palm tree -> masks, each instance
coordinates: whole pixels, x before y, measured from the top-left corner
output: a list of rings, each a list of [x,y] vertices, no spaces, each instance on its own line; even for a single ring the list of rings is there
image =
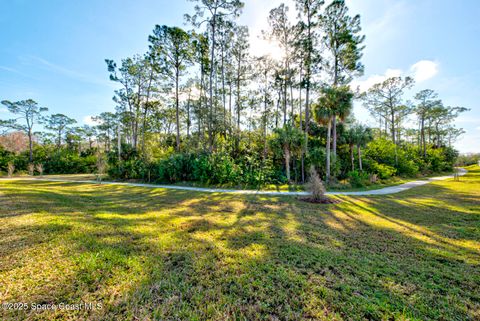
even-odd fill
[[[316,121],[323,125],[327,125],[326,160],[326,182],[329,183],[331,172],[331,141],[332,123],[338,117],[345,119],[352,109],[352,104],[353,94],[347,86],[342,86],[340,87],[323,87],[321,90],[321,95],[317,103],[314,107]],[[335,161],[336,149],[336,129],[334,125],[333,139],[334,145],[334,159]]]
[[[354,131],[355,143],[357,147],[358,154],[359,168],[360,171],[363,171],[362,161],[362,157],[361,148],[365,147],[369,142],[373,140],[373,134],[371,128],[364,126],[360,124],[357,124],[353,129]],[[353,154],[352,157],[353,159]]]
[[[331,130],[332,120],[334,116],[333,106],[335,99],[335,89],[326,87],[321,90],[322,94],[318,100],[317,104],[313,105],[315,120],[322,125],[327,125],[326,155],[326,176],[325,181],[328,185],[330,177],[330,168],[331,134]]]
[[[342,86],[340,87],[334,87],[337,92],[337,103],[333,106],[333,110],[335,115],[332,122],[333,130],[332,137],[333,135],[333,157],[335,161],[337,153],[337,118],[342,122],[351,114],[353,107],[353,99],[354,95],[348,86]]]
[[[290,181],[290,160],[292,155],[296,155],[303,150],[304,142],[304,136],[301,130],[295,127],[290,124],[286,124],[283,128],[278,128],[274,130],[274,138],[271,142],[274,148],[278,150],[282,150],[285,162],[285,165],[287,180]]]
[[[353,171],[355,170],[354,161],[354,146],[357,144],[358,138],[357,126],[352,126],[349,130],[345,132],[345,138],[346,142],[349,146],[350,157],[351,163],[351,170]]]

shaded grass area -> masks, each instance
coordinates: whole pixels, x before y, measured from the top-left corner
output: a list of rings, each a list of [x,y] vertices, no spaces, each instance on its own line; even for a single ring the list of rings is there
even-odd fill
[[[22,311],[0,310],[0,319],[62,320],[70,319],[119,320],[424,320],[480,320],[480,169],[475,167],[458,182],[448,181],[437,182],[392,196],[340,197],[342,204],[318,205],[301,202],[294,198],[209,194],[120,186],[32,181],[0,181],[0,301],[44,304],[94,302],[102,303],[102,309],[71,311]]]

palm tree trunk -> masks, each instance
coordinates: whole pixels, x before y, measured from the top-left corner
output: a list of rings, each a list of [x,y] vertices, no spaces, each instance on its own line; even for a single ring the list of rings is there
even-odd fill
[[[330,118],[328,122],[327,133],[326,152],[326,182],[328,185],[330,178],[330,157],[331,135],[332,119]]]
[[[286,174],[288,182],[290,182],[290,151],[288,147],[285,144],[284,149],[285,162]]]
[[[333,162],[336,162],[337,148],[337,123],[336,116],[333,116],[332,127],[332,136],[333,142],[332,146],[333,152]]]

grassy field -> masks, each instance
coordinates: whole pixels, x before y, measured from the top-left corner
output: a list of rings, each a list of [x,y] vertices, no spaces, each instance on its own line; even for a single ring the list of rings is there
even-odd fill
[[[430,320],[480,320],[480,168],[474,167],[460,182],[440,181],[391,196],[361,197],[339,197],[342,203],[333,205],[319,205],[304,203],[293,198],[207,194],[134,187],[34,181],[0,181],[0,302],[26,302],[30,308],[23,310],[0,309],[0,320],[61,320]],[[63,309],[36,311],[40,304],[79,304],[83,302],[103,304],[96,309],[67,310]]]

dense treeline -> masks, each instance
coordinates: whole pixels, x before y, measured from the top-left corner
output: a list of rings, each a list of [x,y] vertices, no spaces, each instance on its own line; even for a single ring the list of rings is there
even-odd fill
[[[248,27],[236,24],[244,4],[238,0],[196,0],[193,14],[185,14],[185,20],[194,30],[187,30],[174,26],[156,25],[148,38],[149,51],[117,62],[106,59],[110,79],[119,85],[114,94],[115,112],[104,112],[94,118],[98,126],[75,127],[75,120],[61,114],[45,116],[47,110],[32,100],[16,102],[2,101],[9,111],[18,116],[17,120],[3,120],[0,125],[22,131],[28,138],[28,151],[18,156],[2,156],[0,170],[6,171],[6,163],[15,158],[18,168],[24,168],[30,163],[45,163],[46,173],[62,172],[62,168],[52,164],[64,159],[76,159],[82,166],[65,165],[65,172],[83,172],[93,170],[97,153],[107,153],[109,175],[114,178],[169,182],[193,181],[202,183],[258,186],[285,183],[304,183],[310,166],[314,166],[327,183],[333,184],[347,177],[352,185],[361,185],[398,175],[409,176],[451,170],[457,155],[452,145],[463,131],[453,126],[455,119],[466,108],[445,106],[433,90],[422,90],[410,100],[405,100],[405,91],[413,86],[414,79],[397,77],[387,79],[362,93],[351,88],[352,79],[362,75],[364,67],[361,62],[364,40],[358,15],[351,15],[344,1],[296,0],[297,21],[290,21],[287,6],[283,4],[271,10],[268,17],[269,29],[263,32],[264,37],[278,44],[282,54],[277,60],[269,56],[254,57],[250,51]],[[378,128],[369,128],[355,121],[352,112],[354,99],[361,100],[379,124]],[[35,133],[32,127],[39,122],[43,123],[47,133]],[[419,125],[415,128],[407,127],[414,121]]]

